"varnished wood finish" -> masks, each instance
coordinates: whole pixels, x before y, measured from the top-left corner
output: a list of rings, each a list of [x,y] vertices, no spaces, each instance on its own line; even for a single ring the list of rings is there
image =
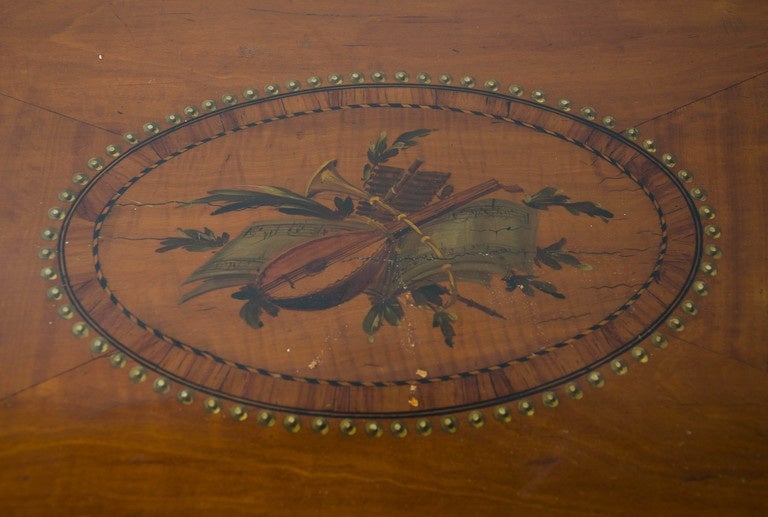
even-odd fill
[[[201,3],[111,3],[84,2],[8,6],[1,9],[0,135],[3,151],[2,238],[5,295],[0,302],[1,417],[0,504],[10,514],[316,513],[321,514],[399,513],[542,514],[692,513],[755,514],[765,512],[768,346],[765,225],[766,191],[762,170],[766,157],[766,7],[760,2],[722,2],[693,7],[687,2],[587,5],[533,2],[464,4],[459,2],[385,3],[241,2],[214,7]],[[473,75],[480,83],[489,78],[547,92],[549,106],[562,97],[616,116],[622,127],[636,126],[664,152],[674,152],[708,194],[723,236],[714,241],[724,249],[709,295],[700,299],[700,312],[667,347],[620,377],[604,369],[607,381],[601,390],[586,386],[583,400],[565,399],[553,410],[539,404],[533,418],[516,414],[508,425],[490,420],[483,428],[405,438],[329,435],[261,428],[252,418],[236,423],[225,413],[205,414],[199,397],[191,408],[134,383],[71,334],[72,320],[59,319],[38,272],[47,263],[37,258],[42,228],[59,225],[45,215],[73,175],[125,132],[207,98],[318,74],[401,70]],[[307,156],[306,171],[333,156]],[[92,219],[105,199],[81,209]],[[357,143],[349,148],[349,159],[362,153]],[[371,134],[349,135],[366,144]],[[174,229],[170,219],[156,229]]]

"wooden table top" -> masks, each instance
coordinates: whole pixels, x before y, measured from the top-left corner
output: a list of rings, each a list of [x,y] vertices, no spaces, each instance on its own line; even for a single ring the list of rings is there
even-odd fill
[[[516,2],[334,3],[290,2],[175,3],[78,1],[2,8],[0,103],[2,112],[4,296],[0,302],[1,506],[11,514],[343,514],[441,513],[495,514],[760,514],[766,510],[768,357],[765,232],[768,64],[767,9],[762,2],[598,4]]]

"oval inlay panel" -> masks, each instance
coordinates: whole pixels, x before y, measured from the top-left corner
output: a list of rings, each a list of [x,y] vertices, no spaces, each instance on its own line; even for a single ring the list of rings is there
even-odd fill
[[[329,416],[395,417],[443,413],[483,407],[545,391],[578,377],[632,349],[669,318],[692,283],[699,264],[702,232],[696,208],[673,172],[650,153],[614,131],[584,118],[515,97],[449,86],[365,84],[314,89],[239,103],[195,117],[139,142],[105,166],[78,196],[63,223],[58,255],[64,286],[74,306],[92,328],[140,364],[205,393],[262,408]]]

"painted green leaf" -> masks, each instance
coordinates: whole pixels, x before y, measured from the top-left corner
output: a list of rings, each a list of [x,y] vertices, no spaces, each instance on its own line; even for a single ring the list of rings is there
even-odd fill
[[[348,216],[354,211],[355,207],[354,203],[351,197],[347,196],[347,197],[343,199],[338,196],[334,198],[334,204],[336,207],[337,212],[343,216]]]
[[[442,307],[443,303],[441,295],[448,293],[447,289],[437,284],[430,284],[411,291],[414,301],[417,306],[426,306],[430,305]]]
[[[402,307],[398,301],[394,300],[386,304],[382,308],[382,312],[385,319],[390,325],[395,326],[400,326],[403,318],[404,314]]]
[[[172,237],[166,238],[161,241],[161,246],[155,250],[158,253],[164,253],[172,250],[181,248],[187,251],[196,252],[206,251],[224,246],[229,241],[229,234],[225,232],[220,236],[216,236],[214,232],[206,227],[202,232],[194,229],[176,229],[181,237]]]
[[[556,270],[562,269],[562,263],[575,268],[583,270],[592,270],[591,266],[583,263],[574,255],[566,250],[562,250],[567,240],[563,238],[558,241],[544,248],[538,248],[533,262],[540,267],[544,265]]]
[[[381,328],[383,320],[383,315],[380,306],[372,306],[364,318],[362,324],[363,331],[370,336],[374,335]]]
[[[370,180],[373,167],[370,163],[366,163],[363,168],[362,180],[363,182],[367,182]]]
[[[549,282],[537,279],[532,275],[521,275],[513,273],[503,279],[506,282],[508,291],[513,291],[519,288],[526,296],[535,296],[535,289],[559,299],[566,298],[563,294],[559,292],[555,286]]]
[[[224,204],[211,213],[215,215],[252,208],[257,208],[267,206],[277,207],[281,212],[297,215],[312,216],[327,219],[337,219],[341,217],[339,213],[312,199],[295,193],[287,189],[271,186],[254,186],[253,190],[227,189],[210,191],[208,196],[193,200],[188,204]]]
[[[261,329],[264,325],[263,321],[261,321],[261,314],[262,310],[258,303],[254,301],[248,301],[242,307],[239,314],[246,324],[255,329]]]
[[[548,282],[539,280],[532,279],[529,284],[540,291],[550,295],[556,298],[561,299],[566,298],[563,294],[558,292],[556,287],[552,284]]]
[[[547,210],[551,206],[560,206],[566,209],[570,213],[574,215],[584,214],[593,217],[597,217],[606,222],[610,219],[614,217],[613,213],[603,208],[597,203],[590,201],[583,201],[571,202],[570,197],[564,194],[561,190],[554,187],[546,187],[533,195],[525,196],[524,203],[529,207],[540,210]]]
[[[247,285],[231,295],[232,298],[240,300],[246,300],[240,311],[240,317],[251,327],[255,329],[263,328],[264,324],[261,318],[263,311],[273,317],[277,317],[279,309],[267,299],[258,289],[251,285]]]
[[[445,344],[450,347],[454,347],[454,338],[456,333],[452,323],[459,318],[454,314],[447,311],[437,311],[433,317],[433,327],[440,328],[443,335]]]
[[[416,145],[415,138],[421,138],[429,135],[433,130],[429,129],[422,128],[414,130],[405,132],[400,135],[395,139],[395,143],[402,142],[408,147]]]
[[[429,129],[418,129],[410,131],[404,132],[396,138],[390,146],[387,146],[387,132],[381,132],[376,142],[370,144],[367,153],[368,161],[374,166],[381,164],[398,155],[400,151],[417,145],[416,138],[421,138],[430,134],[433,131]],[[364,170],[364,179],[366,179],[366,171]]]

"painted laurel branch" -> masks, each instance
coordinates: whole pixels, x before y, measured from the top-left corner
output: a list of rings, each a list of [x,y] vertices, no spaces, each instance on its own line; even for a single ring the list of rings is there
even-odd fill
[[[436,130],[417,129],[400,134],[390,144],[387,133],[382,131],[369,146],[359,189],[336,171],[336,160],[327,161],[312,175],[303,195],[278,186],[257,186],[250,189],[215,190],[188,203],[214,205],[211,216],[268,207],[290,217],[253,222],[231,241],[227,232],[216,235],[213,230],[178,229],[179,236],[163,239],[157,253],[180,249],[193,252],[219,250],[184,282],[196,285],[181,298],[182,303],[215,290],[236,288],[231,297],[245,302],[239,313],[244,322],[256,330],[264,325],[264,314],[276,318],[281,310],[302,311],[330,309],[363,294],[370,302],[370,308],[362,319],[362,328],[371,341],[384,324],[399,326],[406,316],[404,297],[416,307],[433,313],[432,326],[441,332],[446,346],[454,346],[458,316],[454,306],[460,305],[503,320],[504,315],[460,293],[460,282],[471,282],[488,287],[495,277],[504,282],[507,290],[534,297],[537,291],[558,299],[566,298],[555,285],[542,278],[547,269],[558,270],[568,266],[587,271],[592,268],[566,249],[567,238],[542,246],[537,241],[537,217],[552,207],[561,207],[574,216],[584,215],[608,222],[614,215],[593,201],[574,201],[558,188],[548,186],[516,202],[490,194],[520,194],[522,189],[490,180],[457,193],[450,183],[450,172],[422,170],[423,161],[415,160],[406,169],[389,164]],[[353,268],[345,258],[362,257]]]

